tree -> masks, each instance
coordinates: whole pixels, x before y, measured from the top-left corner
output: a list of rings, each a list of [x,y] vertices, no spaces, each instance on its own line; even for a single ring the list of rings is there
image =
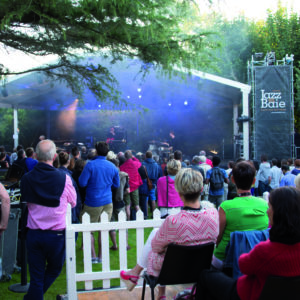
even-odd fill
[[[135,0],[7,0],[1,0],[0,5],[0,40],[4,48],[20,50],[26,53],[41,56],[53,54],[58,57],[57,63],[19,72],[15,72],[7,68],[4,61],[0,66],[0,75],[4,78],[8,75],[40,71],[46,73],[49,78],[65,82],[78,96],[82,95],[84,89],[88,87],[100,101],[112,101],[116,103],[120,102],[117,81],[107,68],[100,64],[96,66],[82,59],[86,55],[95,54],[102,57],[111,57],[111,64],[126,57],[138,58],[144,62],[145,66],[140,72],[147,72],[148,67],[161,68],[162,71],[170,74],[174,66],[190,68],[200,68],[208,64],[209,50],[215,46],[209,39],[207,34],[199,31],[198,27],[188,33],[184,32],[182,28],[189,11],[197,6],[193,1],[187,0]]]
[[[300,15],[294,11],[288,12],[287,9],[279,5],[277,10],[274,12],[269,11],[267,19],[265,23],[257,24],[256,32],[253,36],[253,50],[256,52],[262,52],[266,53],[269,51],[275,51],[277,60],[285,57],[286,54],[294,54],[294,96],[295,94],[294,103],[295,127],[297,132],[300,132],[300,71],[299,67],[300,55]]]

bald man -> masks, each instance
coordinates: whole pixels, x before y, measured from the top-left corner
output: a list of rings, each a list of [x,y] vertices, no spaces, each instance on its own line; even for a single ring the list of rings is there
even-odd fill
[[[27,222],[28,232],[26,238],[26,243],[30,276],[30,285],[27,293],[24,297],[24,300],[42,300],[44,294],[59,275],[62,269],[65,258],[65,219],[68,202],[73,208],[76,204],[76,192],[73,186],[71,178],[66,174],[53,167],[53,162],[56,156],[56,145],[50,140],[43,140],[38,143],[36,150],[37,158],[38,162],[32,171],[27,173],[22,177],[21,186],[22,202],[27,202],[28,210],[28,217]]]

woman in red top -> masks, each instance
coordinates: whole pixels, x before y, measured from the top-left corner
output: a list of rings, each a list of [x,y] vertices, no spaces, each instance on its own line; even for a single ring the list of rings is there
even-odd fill
[[[241,272],[245,274],[236,280],[229,277],[220,271],[212,270],[203,271],[197,289],[197,299],[211,299],[254,300],[259,299],[262,290],[266,281],[269,276],[276,276],[291,277],[300,275],[300,191],[292,187],[287,186],[272,190],[269,199],[269,206],[268,213],[271,227],[270,232],[270,239],[257,245],[248,253],[242,254],[239,259],[239,264]]]

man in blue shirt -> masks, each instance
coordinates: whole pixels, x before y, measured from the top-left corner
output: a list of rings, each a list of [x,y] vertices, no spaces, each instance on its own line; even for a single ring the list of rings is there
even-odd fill
[[[108,215],[108,219],[110,220],[113,210],[111,186],[118,188],[120,184],[118,170],[115,165],[106,159],[106,156],[109,150],[109,145],[105,142],[98,142],[95,147],[97,152],[97,156],[86,164],[79,178],[79,185],[82,187],[86,187],[86,197],[83,209],[81,213],[81,218],[85,212],[89,214],[91,223],[101,222],[101,214],[105,211]],[[98,244],[98,257],[96,256],[93,235],[92,238],[92,263],[101,263],[101,234],[99,231]]]
[[[208,200],[213,203],[216,207],[218,209],[223,200],[224,188],[224,182],[228,184],[229,183],[228,176],[224,169],[218,167],[219,163],[220,164],[221,160],[218,156],[214,156],[212,160],[213,168],[207,171],[206,176],[206,184],[210,184]]]
[[[32,147],[28,147],[30,148],[27,148],[25,152],[26,152],[26,157],[27,157],[25,161],[28,173],[30,171],[31,171],[38,162],[37,160],[33,158],[34,154],[34,149]]]
[[[280,182],[280,187],[287,186],[291,186],[295,187],[295,182],[296,175],[292,174],[290,170],[289,172],[289,167],[288,165],[285,165],[281,166],[282,171],[284,175]]]

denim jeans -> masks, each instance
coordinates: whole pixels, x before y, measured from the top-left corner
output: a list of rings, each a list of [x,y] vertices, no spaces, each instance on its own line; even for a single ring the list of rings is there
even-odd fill
[[[152,201],[156,201],[155,188],[154,188],[147,193],[149,194],[140,194],[139,197],[139,205],[144,214],[144,219],[147,219],[148,217],[148,200]]]
[[[23,299],[26,300],[42,300],[44,294],[59,275],[62,269],[65,259],[65,231],[37,230],[33,230],[29,229],[27,234],[26,241],[30,279],[30,285],[27,293]]]
[[[218,208],[223,201],[223,195],[217,196],[219,195],[213,196],[215,195],[209,195],[208,197],[208,201],[214,204],[217,210]]]

